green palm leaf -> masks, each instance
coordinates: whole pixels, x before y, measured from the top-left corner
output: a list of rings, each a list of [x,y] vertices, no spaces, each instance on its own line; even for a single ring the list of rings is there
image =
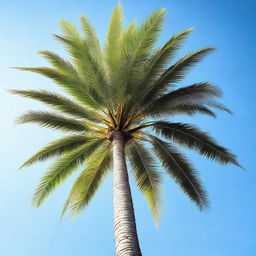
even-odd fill
[[[164,20],[165,13],[165,9],[159,9],[155,11],[145,20],[145,22],[138,27],[135,32],[134,41],[135,52],[134,52],[130,54],[133,54],[131,59],[132,61],[131,66],[133,70],[131,70],[131,76],[134,74],[132,73],[137,71],[134,69],[143,63],[148,59],[150,55],[154,45],[159,36]]]
[[[164,109],[169,106],[173,104],[196,104],[203,103],[208,100],[215,97],[220,97],[221,93],[220,89],[213,85],[208,82],[203,82],[199,83],[196,83],[192,85],[180,88],[176,90],[172,90],[172,91],[160,97],[149,105],[146,109],[146,112],[153,112],[152,110],[153,108],[160,109],[163,107]]]
[[[62,183],[71,175],[73,171],[77,169],[98,147],[105,142],[101,140],[96,140],[87,143],[87,144],[81,146],[74,150],[63,155],[60,159],[55,162],[41,179],[36,189],[36,191],[33,197],[33,207],[39,207],[42,203],[54,189]]]
[[[31,123],[35,123],[40,125],[40,126],[49,128],[58,129],[63,131],[82,132],[89,131],[90,129],[84,122],[77,120],[73,118],[67,117],[63,115],[58,114],[58,113],[42,111],[29,111],[19,117],[16,121],[17,124]]]
[[[88,67],[85,69],[89,71],[86,73],[86,77],[90,80],[84,80],[89,93],[90,91],[90,87],[95,87],[91,85],[95,85],[95,78],[97,78],[98,87],[106,83],[104,81],[105,72],[101,64],[102,60],[101,53],[98,42],[94,42],[96,41],[95,35],[92,35],[94,29],[85,27],[90,25],[85,22],[87,21],[84,15],[81,18],[84,31],[87,31],[87,37],[85,41],[81,39],[81,44],[85,44],[88,49],[87,64],[88,66],[90,63],[91,70],[88,70]],[[77,63],[76,69],[70,62],[65,60],[56,54],[52,52],[48,51],[40,51],[39,53],[44,57],[60,72],[70,80],[76,82],[76,84],[81,84],[82,78],[78,73],[80,68]],[[85,85],[81,85],[83,90]],[[99,100],[99,95],[97,95],[97,100]],[[83,46],[80,50],[84,51]],[[84,71],[85,66],[81,68]],[[72,45],[76,43],[74,42],[70,44]],[[98,89],[100,88],[95,88]]]
[[[76,102],[62,95],[52,92],[44,90],[37,91],[35,90],[9,90],[9,92],[40,101],[54,107],[55,109],[65,113],[68,114],[73,115],[79,118],[83,118],[94,122],[100,122],[100,120],[97,116],[97,113],[87,108],[85,108]]]
[[[99,95],[103,92],[100,90],[101,86],[105,84],[104,79],[104,70],[101,64],[99,59],[95,57],[94,51],[89,46],[93,43],[85,38],[86,39],[81,38],[79,34],[73,26],[73,25],[67,22],[62,20],[61,25],[64,35],[62,36],[55,35],[55,37],[63,43],[72,57],[73,62],[77,71],[80,75],[84,82],[88,87],[96,90],[93,94],[97,94],[98,99],[100,99],[102,105],[104,102],[104,95]],[[83,27],[85,30],[85,23],[83,23]],[[88,27],[87,29],[87,36],[88,34]]]
[[[148,81],[152,81],[151,78],[159,76],[159,72],[163,72],[165,67],[175,55],[180,48],[185,39],[186,39],[191,32],[193,28],[190,28],[183,31],[172,36],[169,41],[166,42],[153,56],[149,64],[150,67],[148,69],[148,75],[146,79],[145,79],[148,83]]]
[[[59,85],[68,93],[74,97],[76,99],[87,106],[97,109],[99,108],[99,104],[97,101],[98,99],[94,97],[96,96],[94,90],[86,86],[83,82],[78,75],[76,76],[64,74],[61,72],[53,68],[44,67],[32,68],[19,67],[15,67],[13,68],[25,71],[28,71],[40,74],[49,78],[56,82]]]
[[[125,97],[126,97],[125,93],[127,86],[127,75],[128,71],[126,70],[130,67],[127,62],[125,65],[125,60],[128,60],[134,46],[134,40],[136,28],[136,23],[132,22],[119,36],[118,41],[118,45],[115,53],[113,53],[112,62],[114,62],[111,67],[110,60],[107,60],[108,78],[110,84],[112,89],[112,101],[116,104],[123,102]]]
[[[180,88],[164,95],[160,97],[144,109],[143,113],[147,115],[153,115],[154,117],[161,116],[165,116],[182,113],[193,114],[199,112],[199,113],[208,114],[212,116],[216,115],[204,105],[208,103],[209,100],[215,97],[220,97],[221,93],[220,89],[214,86],[207,82],[203,82],[201,83],[196,83],[190,86]]]
[[[151,110],[153,109],[148,109],[144,112],[143,112],[145,116],[151,117],[153,118],[168,117],[176,115],[184,114],[187,115],[192,116],[199,113],[200,114],[208,115],[215,118],[217,116],[214,112],[204,105],[196,104],[191,104],[193,105],[187,104],[170,104],[170,106],[161,106],[153,111]]]
[[[60,27],[62,31],[65,36],[79,40],[80,38],[80,36],[75,26],[69,22],[68,22],[64,20],[61,20],[59,21]]]
[[[141,78],[142,81],[133,95],[129,101],[128,105],[134,106],[134,104],[138,104],[138,103],[143,96],[145,96],[145,91],[160,74],[164,71],[166,64],[175,56],[176,52],[180,49],[181,45],[183,42],[187,37],[192,30],[192,28],[185,30],[180,33],[176,34],[166,43],[150,57],[150,59],[143,64],[144,68],[144,73],[143,78]]]
[[[87,206],[99,187],[107,173],[112,164],[112,157],[110,147],[107,147],[102,149],[102,148],[94,152],[88,160],[87,168],[83,171],[75,181],[72,188],[69,196],[64,205],[63,212],[62,210],[62,218],[69,207],[71,210],[71,215],[74,216]]]
[[[92,55],[96,58],[99,58],[100,61],[102,57],[100,45],[98,38],[92,25],[86,16],[82,15],[81,14],[80,19],[83,31],[86,36],[86,40],[89,47],[89,50]]]
[[[48,159],[53,157],[62,155],[73,150],[82,145],[86,143],[91,139],[84,135],[72,135],[74,136],[69,136],[52,142],[43,148],[38,152],[31,157],[25,162],[22,165],[19,169],[24,168],[22,167],[27,167],[39,161],[44,161]]]
[[[162,93],[167,89],[169,84],[177,83],[178,82],[183,79],[185,75],[189,69],[190,68],[199,62],[204,57],[215,49],[211,47],[207,47],[190,53],[181,58],[174,64],[167,69],[150,87],[147,93],[142,102],[144,104],[156,99]]]
[[[64,59],[55,53],[50,51],[42,50],[43,51],[39,51],[39,54],[48,60],[49,63],[60,72],[68,76],[73,77],[78,75],[76,70],[72,63]]]
[[[213,159],[223,164],[231,163],[240,167],[241,167],[237,161],[235,156],[228,151],[228,150],[223,147],[219,145],[206,133],[199,130],[199,129],[187,124],[177,123],[161,122],[157,122],[153,124],[153,128],[157,133],[178,143],[182,145],[191,149],[194,149],[198,151],[203,155],[211,159]]]
[[[125,92],[125,96],[127,93],[132,95],[134,90],[136,91],[137,87],[140,83],[143,77],[141,74],[144,62],[149,59],[155,43],[158,38],[163,24],[165,13],[165,9],[159,9],[154,12],[146,19],[144,23],[139,26],[134,32],[133,36],[129,40],[125,40],[123,47],[122,64],[122,68],[124,75],[127,79],[127,86]]]
[[[153,158],[148,151],[142,144],[133,140],[128,146],[128,153],[129,159],[131,163],[132,169],[132,173],[136,181],[137,186],[142,192],[145,196],[149,204],[149,206],[152,212],[156,222],[158,222],[160,213],[160,187],[161,179],[160,174],[155,170]]]
[[[121,4],[118,4],[116,8],[114,10],[111,18],[108,32],[106,42],[104,48],[104,53],[108,71],[108,74],[109,84],[114,84],[117,82],[118,78],[117,79],[118,74],[120,57],[120,37],[122,32],[123,18],[122,8]]]
[[[190,164],[187,161],[174,147],[167,143],[159,139],[154,136],[150,136],[154,149],[164,168],[167,172],[175,181],[189,198],[196,203],[200,210],[204,209],[208,204],[206,193],[203,188],[200,181],[197,176],[197,174]]]

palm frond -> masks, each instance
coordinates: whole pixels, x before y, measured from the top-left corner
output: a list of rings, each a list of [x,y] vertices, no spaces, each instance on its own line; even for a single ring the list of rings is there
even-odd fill
[[[160,174],[155,169],[152,157],[146,148],[141,144],[137,142],[133,139],[131,143],[129,144],[127,149],[128,151],[128,156],[131,163],[132,169],[132,173],[136,181],[138,187],[145,196],[149,204],[149,206],[152,212],[156,222],[158,222],[159,218],[160,202],[160,184],[161,179]]]
[[[172,36],[160,49],[155,51],[150,57],[148,61],[143,64],[144,68],[144,74],[142,80],[138,86],[136,91],[130,99],[128,104],[132,106],[136,104],[145,96],[145,92],[155,79],[160,76],[161,73],[165,70],[166,66],[180,48],[183,42],[188,36],[192,30],[192,27]]]
[[[40,52],[39,50],[39,54],[48,60],[48,62],[60,72],[67,75],[68,76],[76,76],[78,75],[76,70],[74,66],[68,61],[64,59],[55,53],[50,51],[45,50],[41,50]]]
[[[221,92],[219,88],[215,86],[208,82],[203,82],[199,83],[196,83],[189,86],[183,87],[172,91],[160,97],[150,104],[147,108],[161,108],[161,106],[166,107],[166,105],[170,106],[172,104],[197,104],[204,103],[204,102],[216,97],[220,97],[221,96]]]
[[[196,203],[200,210],[204,209],[208,204],[207,197],[206,193],[202,186],[201,181],[198,179],[197,174],[190,164],[187,161],[174,147],[167,143],[161,140],[154,136],[150,136],[153,147],[156,154],[160,160],[164,168],[167,172],[175,181],[180,187],[183,191],[192,201]]]
[[[211,101],[207,102],[208,107],[209,106],[217,109],[223,111],[232,115],[233,114],[232,110],[229,109],[229,108],[222,104],[218,102],[214,101]]]
[[[61,20],[59,21],[60,27],[64,35],[71,38],[76,38],[78,41],[80,38],[80,36],[75,26],[69,22],[68,22],[64,20]]]
[[[79,147],[74,150],[63,155],[60,159],[55,162],[40,180],[35,192],[33,198],[32,202],[34,207],[39,207],[42,203],[54,189],[62,183],[71,175],[73,171],[77,169],[98,147],[105,142],[102,140],[95,140],[88,143]]]
[[[124,65],[125,61],[129,61],[130,52],[132,52],[133,44],[134,44],[134,40],[136,29],[136,23],[132,22],[119,36],[117,53],[113,54],[113,63],[115,60],[115,64],[114,62],[111,68],[109,65],[111,64],[108,64],[108,68],[109,72],[108,73],[109,79],[112,89],[112,101],[116,104],[118,104],[123,103],[125,96],[125,91],[127,87],[127,80],[128,82],[127,71],[128,65]]]
[[[98,55],[94,54],[95,53],[90,47],[92,43],[88,38],[82,39],[78,32],[70,31],[69,27],[73,28],[73,26],[67,22],[61,20],[61,25],[63,28],[64,35],[54,35],[56,39],[63,43],[72,58],[72,62],[75,66],[76,70],[86,86],[88,91],[94,99],[100,106],[105,106],[107,98],[105,94],[106,85],[105,80],[105,71],[102,65],[102,62]]]
[[[209,158],[217,161],[223,164],[231,163],[240,167],[241,167],[237,161],[235,156],[228,151],[228,150],[223,147],[219,145],[206,133],[188,124],[163,122],[160,121],[153,124],[153,128],[157,133],[178,143],[188,148],[197,150],[201,154]]]
[[[102,60],[101,51],[99,46],[99,42],[97,42],[97,38],[95,33],[93,34],[93,27],[87,29],[87,36],[85,42],[81,39],[81,44],[86,44],[88,52],[87,60],[91,65],[87,67],[88,72],[87,77],[91,76],[90,80],[85,80],[85,84],[81,84],[82,78],[78,72],[79,68],[78,65],[76,69],[69,61],[65,60],[55,53],[48,51],[38,51],[44,57],[60,72],[70,80],[78,84],[84,89],[83,87],[87,87],[88,92],[94,89],[92,85],[96,83],[93,79],[93,75],[97,78],[97,82],[98,90],[103,87],[105,73],[104,69],[101,64]],[[89,26],[86,22],[87,21],[84,15],[81,18],[84,30],[86,29],[86,25]],[[99,100],[100,95],[97,95],[97,100]],[[84,51],[83,46],[80,50]],[[75,41],[73,43],[73,44],[75,48]],[[86,67],[84,65],[82,69]],[[91,70],[88,70],[90,68],[91,66]]]
[[[159,9],[155,11],[145,20],[145,22],[139,26],[136,30],[135,35],[135,43],[139,43],[136,46],[131,65],[133,69],[134,69],[143,63],[148,59],[155,43],[158,38],[161,31],[164,20],[165,13],[165,9]],[[136,70],[131,70],[131,75],[132,77],[132,72]]]
[[[160,97],[156,100],[144,108],[143,113],[156,116],[172,114],[183,112],[183,113],[192,114],[199,112],[206,114],[210,114],[210,115],[214,116],[214,113],[203,104],[207,104],[209,100],[215,97],[221,97],[221,92],[219,88],[213,85],[208,82],[202,82],[200,83],[196,83],[190,86],[180,88],[176,90],[172,90],[172,91]]]
[[[153,77],[157,77],[159,74],[159,72],[164,71],[165,66],[166,66],[175,55],[180,48],[185,39],[186,39],[193,29],[191,28],[190,28],[174,35],[157,51],[156,52],[152,57],[149,64],[150,68],[148,70],[148,75],[149,75],[146,80],[151,81],[152,76]]]
[[[133,37],[125,40],[122,58],[122,69],[124,73],[124,76],[128,78],[127,82],[127,86],[125,92],[125,96],[128,92],[128,94],[133,95],[133,91],[137,88],[143,78],[141,73],[144,72],[143,67],[144,63],[150,58],[153,47],[155,43],[159,36],[164,20],[165,13],[165,9],[158,9],[151,14],[134,32]]]
[[[187,115],[192,116],[196,114],[201,114],[208,115],[215,118],[217,116],[214,112],[204,105],[200,104],[170,104],[170,106],[166,105],[165,107],[163,106],[159,106],[159,108],[155,108],[154,110],[151,108],[146,109],[144,115],[148,117],[154,118],[167,117],[178,115]]]
[[[102,59],[101,58],[101,50],[99,41],[95,31],[92,25],[86,16],[82,15],[81,14],[80,19],[83,31],[86,36],[86,40],[89,46],[90,53],[96,58]]]
[[[97,109],[99,108],[100,104],[95,97],[93,89],[90,88],[85,85],[79,77],[80,76],[74,76],[66,75],[59,71],[53,68],[43,67],[34,68],[18,67],[14,67],[14,68],[19,70],[28,71],[40,74],[46,77],[51,79],[57,83],[62,88],[76,99],[87,106]]]
[[[182,80],[186,74],[189,69],[200,61],[208,54],[214,50],[215,49],[211,47],[207,47],[190,53],[179,59],[176,63],[171,66],[158,78],[156,80],[150,87],[144,98],[142,102],[142,104],[148,103],[153,100],[154,100],[165,91],[168,89],[168,85],[176,83]]]
[[[67,209],[70,208],[71,210],[71,215],[74,216],[87,206],[99,187],[112,164],[112,158],[111,151],[109,145],[106,148],[100,149],[94,152],[88,160],[87,168],[83,171],[75,181],[73,185],[70,193],[68,198],[65,203],[61,216],[63,217]]]
[[[31,98],[47,104],[54,107],[55,109],[71,115],[75,116],[79,118],[83,118],[94,122],[99,122],[101,121],[98,116],[98,114],[94,111],[87,108],[85,108],[76,102],[64,96],[57,93],[44,90],[9,90],[10,93],[21,95],[21,96]]]
[[[122,32],[123,20],[123,15],[122,8],[121,4],[118,4],[116,8],[114,10],[111,18],[108,32],[106,42],[104,48],[104,53],[108,71],[108,78],[109,84],[114,84],[118,82],[118,74],[120,58],[120,37]]]
[[[27,167],[39,161],[44,161],[56,156],[59,156],[71,151],[84,144],[88,142],[91,138],[84,135],[74,135],[72,136],[68,136],[52,142],[47,145],[38,152],[31,157],[25,162],[23,163],[19,169],[24,168],[22,167]]]
[[[42,111],[28,111],[19,117],[16,121],[17,124],[31,123],[35,123],[41,125],[39,126],[50,128],[57,129],[65,131],[82,132],[89,131],[90,129],[85,123],[85,122],[80,121],[73,118],[67,117],[63,115],[58,114],[58,113]]]

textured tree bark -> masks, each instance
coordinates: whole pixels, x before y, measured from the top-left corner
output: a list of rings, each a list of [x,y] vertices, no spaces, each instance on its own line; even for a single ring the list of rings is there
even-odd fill
[[[116,256],[141,256],[141,253],[137,234],[135,218],[133,205],[129,182],[127,168],[125,158],[124,147],[125,143],[121,132],[117,131],[113,136],[113,158],[114,166],[113,171],[114,191],[114,229],[116,248]]]

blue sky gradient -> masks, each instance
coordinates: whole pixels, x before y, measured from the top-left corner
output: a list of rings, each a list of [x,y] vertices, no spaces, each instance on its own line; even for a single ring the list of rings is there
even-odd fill
[[[221,166],[190,151],[185,151],[198,170],[209,194],[211,206],[206,212],[201,213],[182,193],[173,181],[166,176],[163,186],[163,213],[160,228],[156,228],[144,198],[132,183],[132,190],[136,213],[138,231],[143,255],[178,256],[256,256],[256,191],[255,157],[256,147],[256,109],[255,90],[256,50],[255,20],[256,8],[255,1],[244,1],[158,0],[143,1],[123,0],[126,25],[135,18],[139,24],[155,9],[163,7],[167,9],[166,23],[158,44],[163,43],[174,33],[193,26],[194,31],[180,52],[180,56],[188,51],[211,45],[219,49],[194,68],[182,85],[202,81],[210,81],[221,87],[224,92],[223,102],[235,112],[233,116],[223,113],[218,113],[218,118],[202,117],[191,119],[180,116],[178,120],[190,122],[209,132],[223,145],[239,156],[239,161],[246,168],[246,172],[234,166]],[[80,216],[73,220],[66,219],[59,221],[60,211],[74,179],[77,173],[67,182],[53,193],[39,210],[31,209],[31,197],[39,178],[48,166],[49,162],[38,164],[19,172],[15,172],[20,164],[49,141],[60,137],[59,133],[30,125],[14,126],[13,121],[19,114],[29,109],[46,109],[46,107],[33,101],[9,94],[0,90],[0,134],[1,138],[0,205],[0,255],[13,256],[55,256],[59,255],[72,256],[103,256],[114,255],[112,199],[112,180],[110,174],[90,205]],[[52,82],[35,74],[8,69],[12,66],[41,66],[47,64],[36,52],[43,49],[50,50],[65,55],[62,47],[50,35],[59,32],[57,20],[64,19],[79,26],[79,14],[85,14],[95,26],[101,42],[104,41],[111,13],[117,2],[109,0],[80,0],[52,1],[48,0],[36,1],[1,0],[0,11],[1,36],[0,45],[0,87],[4,89],[45,89],[60,90]]]

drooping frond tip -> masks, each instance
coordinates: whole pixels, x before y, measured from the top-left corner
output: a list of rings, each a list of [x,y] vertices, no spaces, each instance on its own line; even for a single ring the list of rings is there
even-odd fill
[[[150,209],[151,210],[157,225],[159,224],[160,213],[161,203],[161,195],[160,191],[161,187],[161,175],[156,169],[154,165],[154,161],[152,157],[146,148],[142,144],[137,142],[134,140],[128,145],[128,155],[131,163],[132,169],[132,173],[135,179],[136,183],[138,187],[145,196],[148,202]]]
[[[101,140],[95,140],[82,145],[74,150],[63,155],[60,159],[56,161],[41,179],[38,185],[33,197],[32,204],[35,208],[39,207],[42,203],[49,195],[53,190],[67,179],[72,173],[75,170],[82,164],[83,164],[86,159],[90,157],[93,152],[101,146],[104,142]]]
[[[205,191],[202,186],[201,182],[197,176],[198,175],[182,154],[179,153],[174,147],[167,143],[161,140],[154,136],[150,136],[154,151],[158,157],[164,168],[167,172],[175,181],[189,198],[194,201],[197,206],[201,210],[205,209],[208,205],[207,195]]]
[[[74,183],[68,198],[65,203],[61,215],[62,219],[67,209],[70,209],[70,216],[73,217],[77,215],[83,209],[87,206],[99,187],[112,164],[111,147],[107,146],[108,147],[104,147],[94,152],[91,156],[87,162],[88,162],[86,169],[83,171],[81,173]]]
[[[231,153],[225,148],[217,144],[207,133],[203,132],[196,128],[190,125],[186,124],[178,123],[160,122],[156,122],[153,128],[158,134],[172,140],[177,143],[182,145],[188,148],[197,150],[203,155],[220,163],[223,164],[231,163],[237,166],[243,168],[236,159],[236,156]]]

